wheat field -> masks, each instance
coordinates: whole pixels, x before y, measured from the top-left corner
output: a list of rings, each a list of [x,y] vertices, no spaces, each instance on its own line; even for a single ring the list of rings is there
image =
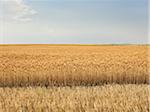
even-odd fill
[[[119,84],[129,84],[129,83],[133,84],[140,83],[144,84],[149,83],[148,52],[148,46],[133,45],[123,46],[114,46],[108,45],[104,46],[84,45],[0,45],[0,86],[2,87],[7,86],[11,87],[12,86],[54,86],[65,86],[88,85],[96,85],[116,83]]]
[[[150,74],[149,67],[149,50],[150,46],[146,45],[25,45],[0,45],[0,112],[150,112],[149,104],[150,106],[150,97],[149,74]]]

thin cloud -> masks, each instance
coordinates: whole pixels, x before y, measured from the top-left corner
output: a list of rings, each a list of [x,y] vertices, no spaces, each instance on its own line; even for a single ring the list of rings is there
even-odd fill
[[[37,11],[35,10],[26,3],[25,4],[24,0],[3,0],[1,1],[0,1],[2,5],[1,4],[2,9],[1,7],[2,10],[2,14],[0,14],[2,16],[3,20],[10,20],[8,19],[19,21],[31,21],[33,17],[33,15],[37,14]]]

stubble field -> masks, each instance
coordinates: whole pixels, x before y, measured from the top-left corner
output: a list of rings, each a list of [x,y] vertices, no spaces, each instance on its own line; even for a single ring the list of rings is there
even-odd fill
[[[0,45],[0,111],[5,112],[17,112],[21,111],[26,112],[76,112],[107,112],[105,111],[112,112],[149,112],[149,59],[148,50],[149,46],[143,45],[126,45],[122,46],[112,45]]]

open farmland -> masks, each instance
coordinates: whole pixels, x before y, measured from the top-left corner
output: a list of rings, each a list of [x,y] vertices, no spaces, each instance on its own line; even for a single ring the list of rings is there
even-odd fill
[[[149,46],[145,45],[125,45],[121,46],[117,45],[0,45],[0,112],[149,112],[150,98],[149,73],[149,57],[148,52]]]
[[[134,45],[124,46],[114,46],[108,45],[104,46],[100,45],[101,46],[79,45],[1,45],[0,48],[0,86],[4,87],[5,86],[10,86],[8,87],[15,86],[59,86],[90,85],[98,85],[112,83],[125,84],[125,83],[129,84],[130,83],[134,84],[138,83],[138,84],[142,83],[144,84],[148,83],[149,79],[148,62],[148,46],[138,46]]]

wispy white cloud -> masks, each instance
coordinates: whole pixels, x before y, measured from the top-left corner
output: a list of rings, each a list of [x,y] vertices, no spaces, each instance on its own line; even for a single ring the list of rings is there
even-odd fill
[[[23,21],[31,21],[33,16],[33,15],[37,14],[37,11],[35,10],[26,3],[25,2],[24,0],[0,0],[0,2],[1,6],[0,6],[2,11],[1,11],[0,15],[2,19],[3,17],[3,20],[8,20],[12,19],[10,20]]]

